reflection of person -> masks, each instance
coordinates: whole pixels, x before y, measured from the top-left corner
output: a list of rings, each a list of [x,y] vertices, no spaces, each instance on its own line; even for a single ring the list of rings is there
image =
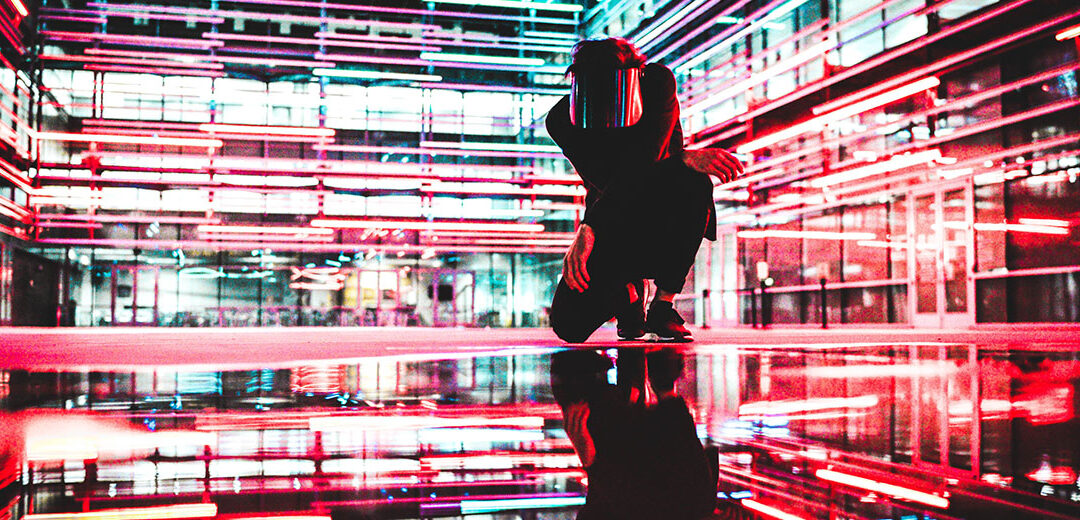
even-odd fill
[[[607,383],[606,372],[612,366],[609,359],[592,350],[572,350],[554,354],[551,365],[552,391],[563,412],[565,429],[589,477],[586,503],[578,512],[578,520],[609,519],[678,519],[695,520],[708,516],[715,509],[716,481],[709,467],[685,401],[674,392],[674,382],[682,371],[682,356],[669,349],[650,353],[648,357],[649,383],[657,397],[656,405],[647,408],[640,400],[628,401],[614,386]],[[620,358],[626,354],[626,349],[621,349]]]
[[[662,64],[646,64],[643,56],[629,42],[613,39],[581,41],[573,50],[573,93],[557,102],[546,118],[548,132],[576,169],[587,189],[585,217],[564,260],[563,276],[553,298],[551,321],[556,334],[568,342],[582,342],[604,322],[617,317],[619,338],[634,339],[649,334],[660,340],[687,341],[693,339],[671,304],[681,290],[703,236],[715,240],[715,212],[708,173],[727,181],[742,171],[741,163],[722,150],[683,151],[674,74]],[[643,278],[654,278],[658,291],[645,318]]]

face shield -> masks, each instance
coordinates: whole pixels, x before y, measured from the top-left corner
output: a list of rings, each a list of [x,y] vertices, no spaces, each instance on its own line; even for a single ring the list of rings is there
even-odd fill
[[[633,68],[608,71],[591,71],[573,76],[570,98],[570,119],[572,124],[583,129],[606,128],[619,128],[634,125],[640,120],[643,108],[640,87],[641,68]]]

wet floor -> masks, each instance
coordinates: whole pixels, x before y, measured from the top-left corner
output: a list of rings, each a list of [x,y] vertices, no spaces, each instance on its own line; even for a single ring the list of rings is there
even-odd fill
[[[462,356],[460,351],[418,359],[379,356],[246,370],[201,368],[15,369],[0,371],[0,403],[3,409],[3,457],[0,461],[0,518],[116,520],[279,517],[386,518],[573,518],[589,484],[566,432],[548,380],[553,347]],[[719,452],[718,516],[722,518],[882,519],[1017,518],[1080,518],[1080,421],[1077,417],[1080,358],[1075,349],[1030,347],[1015,349],[957,343],[770,346],[699,345],[689,352],[675,390],[687,401],[701,441]],[[620,378],[615,368],[607,376],[613,384]],[[83,513],[117,509],[101,517]]]

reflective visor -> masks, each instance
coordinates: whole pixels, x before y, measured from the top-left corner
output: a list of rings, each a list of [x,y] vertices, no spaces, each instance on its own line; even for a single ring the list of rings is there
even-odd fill
[[[570,119],[572,124],[582,129],[605,128],[619,128],[633,125],[640,120],[642,113],[642,100],[640,88],[641,68],[634,68],[609,71],[590,71],[584,74],[574,73],[570,98]]]

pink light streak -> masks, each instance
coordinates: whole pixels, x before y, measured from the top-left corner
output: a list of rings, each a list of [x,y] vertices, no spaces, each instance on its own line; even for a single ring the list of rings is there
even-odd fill
[[[43,54],[38,57],[46,60],[67,61],[83,63],[104,63],[128,65],[159,66],[182,68],[191,68],[222,69],[224,66],[218,63],[190,63],[181,61],[173,60],[139,59],[130,59],[122,57],[98,56],[76,55],[55,55]]]
[[[768,229],[763,230],[743,230],[736,233],[739,238],[780,238],[803,239],[838,240],[872,240],[876,239],[876,234],[867,232],[845,232],[807,231]]]
[[[973,226],[976,231],[998,231],[1053,235],[1066,235],[1070,234],[1070,230],[1066,227],[1046,225],[1016,224],[1004,223],[974,223]]]
[[[138,73],[160,75],[188,76],[207,77],[217,78],[224,77],[224,72],[213,70],[183,69],[173,69],[158,67],[142,67],[115,65],[95,65],[91,64],[83,66],[85,70],[108,72]],[[76,106],[73,104],[67,106]]]
[[[337,132],[331,128],[303,127],[271,126],[226,124],[204,123],[198,126],[199,131],[215,133],[267,135],[282,136],[327,137],[333,137]]]
[[[778,520],[807,520],[807,519],[761,503],[755,500],[749,499],[744,499],[739,502],[744,507],[757,512],[768,517],[774,518]]]
[[[21,0],[9,0],[11,4],[19,15],[25,17],[29,15],[29,12],[26,7]]]
[[[340,229],[391,229],[437,231],[453,230],[470,231],[487,231],[492,232],[507,231],[530,232],[543,232],[544,224],[495,223],[491,222],[413,221],[327,219],[320,218],[311,220],[310,226]]]
[[[34,137],[39,140],[46,140],[76,142],[87,142],[144,145],[177,146],[189,146],[215,148],[223,146],[224,142],[219,139],[175,138],[149,137],[102,134],[85,134],[54,132],[37,132]]]
[[[241,233],[264,234],[305,235],[334,235],[334,230],[315,227],[281,226],[260,226],[238,225],[200,225],[197,229],[199,233]]]
[[[197,504],[187,504],[134,508],[115,509],[73,513],[27,514],[23,518],[27,520],[175,520],[213,517],[217,515],[217,506],[213,503],[201,503]]]
[[[228,34],[207,32],[201,35],[205,38],[215,38],[223,40],[280,43],[313,46],[360,48],[419,51],[426,50],[437,50],[441,48],[428,45],[416,45],[392,43],[383,43],[375,41],[351,41],[331,39],[335,37],[344,38],[351,35],[337,35],[333,33],[316,32],[316,38],[306,38],[275,36],[239,34]],[[368,37],[376,40],[381,38],[373,37]]]
[[[142,36],[96,33],[60,31],[43,31],[40,33],[50,39],[54,39],[70,41],[81,41],[90,42],[95,40],[128,45],[153,46],[181,48],[194,48],[207,49],[213,47],[220,47],[225,44],[219,40],[210,40],[148,36]]]
[[[949,500],[941,496],[874,480],[825,469],[815,471],[815,476],[820,479],[887,495],[947,510],[949,506]]]
[[[1067,39],[1071,39],[1080,36],[1080,25],[1075,25],[1055,35],[1056,40],[1063,41]]]

